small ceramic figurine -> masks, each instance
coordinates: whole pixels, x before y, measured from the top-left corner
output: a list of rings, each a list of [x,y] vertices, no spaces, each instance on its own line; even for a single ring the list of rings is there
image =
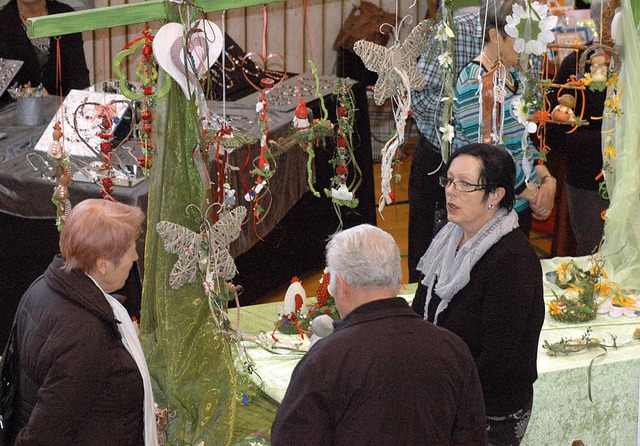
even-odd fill
[[[552,119],[556,121],[563,122],[575,122],[575,116],[573,110],[576,104],[575,98],[570,94],[562,94],[558,99],[558,105],[553,109],[552,114]]]
[[[305,101],[301,99],[295,111],[295,115],[293,121],[293,123],[296,129],[301,132],[309,132],[310,124],[308,118],[308,113]]]
[[[591,65],[590,70],[592,81],[598,83],[607,81],[608,65],[607,58],[605,54],[599,53],[594,53],[590,58],[590,63]]]
[[[331,297],[330,292],[329,294],[328,288],[330,281],[330,276],[329,272],[326,267],[323,272],[322,276],[319,281],[319,286],[317,292],[317,307],[321,308],[327,305],[327,303]]]
[[[232,189],[229,183],[225,183],[224,186],[225,195],[224,200],[224,204],[227,206],[235,206],[236,202],[236,200],[235,193],[236,193],[235,189]]]
[[[50,146],[48,152],[48,156],[52,158],[57,159],[65,158],[66,154],[60,140],[63,136],[61,129],[60,124],[56,122],[53,128],[53,141]]]
[[[292,277],[290,286],[289,286],[285,294],[283,310],[284,308],[284,314],[290,314],[298,312],[305,314],[307,313],[306,300],[306,292],[302,285],[301,281],[296,277]]]

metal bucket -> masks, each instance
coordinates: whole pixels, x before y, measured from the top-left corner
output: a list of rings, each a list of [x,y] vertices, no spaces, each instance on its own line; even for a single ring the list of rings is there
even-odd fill
[[[16,124],[21,125],[40,125],[44,123],[43,102],[43,97],[28,97],[26,98],[18,98],[17,103]]]

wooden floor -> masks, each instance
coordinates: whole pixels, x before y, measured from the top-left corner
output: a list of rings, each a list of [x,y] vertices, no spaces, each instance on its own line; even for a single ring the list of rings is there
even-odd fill
[[[408,216],[409,212],[408,195],[408,185],[411,161],[410,155],[400,161],[398,171],[402,180],[395,187],[396,203],[390,206],[386,206],[382,215],[377,214],[377,226],[390,233],[395,239],[400,249],[402,259],[403,283],[408,283]],[[548,257],[551,245],[551,237],[546,234],[532,231],[530,239],[537,251],[540,258]],[[317,271],[300,277],[308,297],[315,296],[319,283],[322,271]],[[257,300],[253,304],[282,301],[289,284],[285,283],[279,288]],[[376,192],[376,198],[380,198],[380,163],[374,163],[374,177]]]

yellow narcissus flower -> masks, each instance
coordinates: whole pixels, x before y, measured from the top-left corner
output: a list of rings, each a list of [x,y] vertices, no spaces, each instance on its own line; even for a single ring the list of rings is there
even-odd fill
[[[561,311],[558,307],[558,302],[554,302],[556,301],[546,304],[549,306],[551,315],[557,315],[561,313]]]
[[[608,144],[605,148],[604,154],[606,158],[615,158],[616,156],[616,151],[614,146],[610,144]]]
[[[612,290],[612,288],[610,284],[606,283],[599,283],[594,286],[596,291],[599,291],[599,294],[603,296],[607,296],[611,294]]]
[[[620,292],[618,292],[612,299],[612,304],[616,306],[623,307],[628,307],[637,309],[637,301],[630,296],[628,296]]]
[[[562,262],[557,268],[556,270],[558,275],[558,278],[560,282],[564,282],[567,274],[567,271],[568,267],[566,262]]]

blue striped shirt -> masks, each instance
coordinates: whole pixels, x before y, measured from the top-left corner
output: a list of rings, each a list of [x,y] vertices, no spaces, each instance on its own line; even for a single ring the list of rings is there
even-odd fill
[[[463,68],[458,78],[455,92],[457,100],[454,104],[454,117],[455,135],[452,146],[454,150],[467,144],[479,142],[479,85],[478,78],[487,72],[475,61]],[[534,168],[539,155],[537,150],[528,140],[526,151],[522,149],[522,138],[524,134],[524,128],[512,114],[512,103],[518,95],[519,85],[516,72],[512,67],[511,74],[514,81],[515,93],[507,87],[505,101],[503,105],[504,113],[504,123],[502,129],[503,146],[510,154],[514,160],[516,167],[516,174],[515,189],[520,190],[524,187],[525,177],[522,167],[522,160],[525,153],[533,169],[530,181],[537,179]],[[528,207],[528,201],[518,196],[514,208],[517,213]]]

